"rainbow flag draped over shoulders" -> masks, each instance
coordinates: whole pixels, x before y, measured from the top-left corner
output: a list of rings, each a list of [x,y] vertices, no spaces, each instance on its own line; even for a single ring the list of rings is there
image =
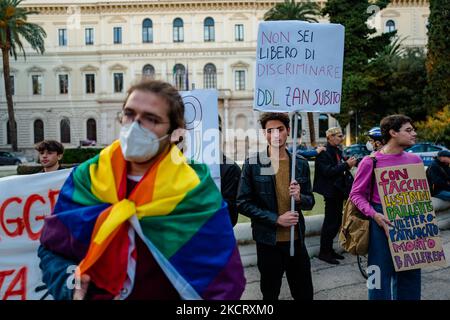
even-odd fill
[[[89,274],[94,284],[114,295],[119,293],[127,277],[129,238],[128,233],[131,226],[147,246],[170,281],[183,299],[240,299],[245,286],[244,272],[226,205],[210,174],[208,167],[203,164],[189,164],[177,146],[172,146],[169,152],[158,156],[154,164],[126,198],[127,175],[126,164],[118,140],[95,157],[83,163],[73,170],[62,188],[53,214],[46,218],[40,242],[47,248],[79,263],[81,274]]]

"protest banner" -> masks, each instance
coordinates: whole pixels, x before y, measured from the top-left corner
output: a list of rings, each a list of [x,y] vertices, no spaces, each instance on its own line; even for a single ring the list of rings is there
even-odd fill
[[[5,177],[0,179],[0,300],[12,299],[16,300],[39,299],[45,295],[46,290],[39,290],[42,284],[37,251],[39,244],[39,239],[43,226],[44,216],[50,215],[56,203],[59,191],[71,170],[67,169],[48,173],[42,173],[31,175]]]
[[[254,109],[270,112],[291,112],[296,111],[311,112],[340,113],[344,47],[344,28],[341,24],[310,23],[299,21],[268,21],[259,23],[257,43],[255,78]]]
[[[423,165],[419,164],[397,166],[375,169],[376,181],[384,214],[394,225],[389,227],[389,244],[394,266],[396,271],[402,271],[422,268],[429,266],[445,266],[446,262],[435,214],[431,200],[431,196]]]

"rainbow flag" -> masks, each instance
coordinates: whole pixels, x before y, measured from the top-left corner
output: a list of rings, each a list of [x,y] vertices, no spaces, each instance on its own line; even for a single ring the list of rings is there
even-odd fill
[[[189,163],[176,145],[156,159],[155,163],[126,198],[127,167],[117,140],[95,157],[83,163],[73,170],[60,192],[53,214],[46,218],[41,238],[41,242],[45,247],[77,262],[82,274],[89,274],[95,285],[115,295],[119,293],[127,277],[129,239],[128,232],[130,225],[144,242],[174,287],[183,299],[240,299],[245,286],[245,279],[241,261],[226,205],[205,164]]]

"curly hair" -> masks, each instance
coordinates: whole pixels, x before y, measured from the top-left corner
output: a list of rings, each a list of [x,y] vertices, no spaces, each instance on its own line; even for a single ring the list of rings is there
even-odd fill
[[[289,117],[287,113],[262,113],[259,119],[262,129],[265,129],[266,127],[267,122],[273,120],[277,120],[283,123],[287,129],[290,127],[290,121]]]
[[[396,114],[394,115],[386,116],[381,120],[380,125],[381,133],[384,143],[387,143],[391,138],[390,130],[395,130],[393,131],[399,132],[401,127],[405,124],[409,123],[414,127],[412,119],[410,117],[400,114]]]

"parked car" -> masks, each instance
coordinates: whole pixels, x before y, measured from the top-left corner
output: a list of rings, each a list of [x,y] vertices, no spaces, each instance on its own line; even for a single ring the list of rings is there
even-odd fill
[[[433,160],[434,157],[436,157],[438,152],[442,150],[448,150],[446,147],[428,142],[421,142],[423,143],[418,143],[406,149],[405,151],[413,153],[421,157],[423,161],[425,166],[429,166]]]
[[[310,146],[310,147],[301,146],[297,146],[296,152],[297,154],[302,156],[308,160],[310,161],[314,161],[317,155],[317,152],[315,148]],[[291,152],[292,154],[293,148],[291,145],[288,149],[290,153]]]
[[[0,165],[19,165],[19,164],[28,162],[28,160],[26,158],[26,157],[13,154],[12,152],[0,151]]]
[[[346,147],[344,147],[343,154],[345,160],[353,156],[359,159],[361,159],[365,156],[370,154],[370,152],[367,148],[365,144],[354,144]]]

